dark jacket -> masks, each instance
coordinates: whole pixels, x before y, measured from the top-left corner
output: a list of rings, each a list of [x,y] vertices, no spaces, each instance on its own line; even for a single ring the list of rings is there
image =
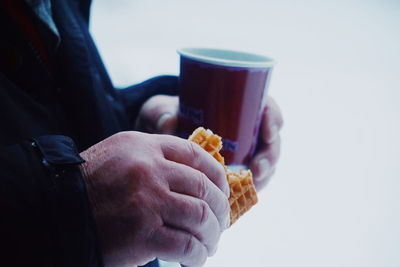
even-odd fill
[[[129,130],[143,102],[154,94],[177,94],[177,78],[172,76],[158,77],[124,90],[115,90],[101,60],[88,30],[90,1],[80,0],[55,0],[53,4],[53,16],[61,38],[60,46],[54,51],[47,47],[48,61],[43,60],[35,44],[16,21],[0,8],[0,266],[101,266],[101,253],[97,238],[95,225],[91,212],[83,180],[78,167],[83,161],[78,153],[113,134],[123,130]],[[32,17],[32,25],[39,28],[41,22]],[[41,38],[46,38],[44,34],[40,34]]]

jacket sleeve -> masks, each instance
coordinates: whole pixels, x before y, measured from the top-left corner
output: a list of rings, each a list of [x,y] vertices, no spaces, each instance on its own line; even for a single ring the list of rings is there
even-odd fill
[[[101,259],[96,237],[95,223],[91,213],[85,185],[78,167],[83,161],[76,149],[74,143],[69,137],[52,135],[53,136],[43,136],[1,148],[0,153],[0,242],[1,266],[102,266]]]
[[[137,116],[139,112],[141,107],[146,100],[153,96],[158,94],[171,95],[178,95],[178,76],[159,76],[150,79],[138,84],[132,86],[125,89],[117,90],[126,112],[129,118],[129,121],[131,128],[134,124]]]

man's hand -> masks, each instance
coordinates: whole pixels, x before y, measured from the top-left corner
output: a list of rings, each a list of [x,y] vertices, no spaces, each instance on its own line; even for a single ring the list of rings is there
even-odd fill
[[[280,152],[280,137],[279,132],[283,124],[283,118],[280,109],[272,98],[268,97],[264,108],[263,108],[261,124],[260,128],[258,149],[250,162],[249,166],[253,173],[254,181],[257,191],[259,191],[266,186],[268,182],[274,173]],[[160,95],[156,95],[148,100],[142,107],[137,124],[139,130],[146,131],[152,133],[159,133],[176,134],[177,116],[179,102],[178,97]]]
[[[136,132],[123,132],[112,136],[82,152],[81,156],[87,161],[81,166],[97,226],[106,266],[133,265],[142,265],[156,258],[168,261],[175,261],[187,266],[201,266],[209,255],[214,254],[222,231],[229,227],[229,205],[228,201],[229,189],[224,171],[221,165],[199,146],[189,141],[166,135],[152,135]]]
[[[250,162],[250,167],[253,173],[253,181],[257,190],[258,191],[265,187],[274,173],[280,153],[280,147],[281,141],[279,132],[283,125],[283,118],[280,109],[272,98],[269,96],[263,109],[262,118],[260,128],[258,150]]]
[[[174,96],[161,95],[157,95],[152,97],[144,103],[139,113],[139,115],[136,121],[135,129],[141,131],[151,133],[175,134],[177,126],[178,110],[179,105],[179,101],[178,97]]]

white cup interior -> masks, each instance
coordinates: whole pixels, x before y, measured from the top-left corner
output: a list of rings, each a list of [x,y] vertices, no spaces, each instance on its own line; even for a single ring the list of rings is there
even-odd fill
[[[178,50],[178,52],[181,56],[202,62],[207,63],[225,66],[237,67],[256,68],[269,68],[276,64],[274,60],[268,57],[256,54],[238,51],[220,49],[204,48],[183,48]]]

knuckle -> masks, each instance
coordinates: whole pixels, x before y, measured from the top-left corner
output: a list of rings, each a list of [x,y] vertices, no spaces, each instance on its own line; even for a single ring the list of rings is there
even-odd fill
[[[131,133],[126,131],[121,131],[123,132],[119,132],[113,135],[112,138],[116,138],[121,139],[123,140],[127,138],[128,139],[132,137]]]
[[[184,217],[188,217],[193,216],[193,211],[195,210],[192,204],[193,203],[191,203],[187,201],[181,201],[178,206],[175,207],[179,210],[179,211]]]
[[[184,217],[191,218],[191,221],[196,225],[202,225],[208,220],[209,216],[208,205],[205,201],[201,200],[197,200],[199,201],[193,202],[195,203],[186,201],[180,204],[179,211]]]
[[[205,224],[209,217],[209,208],[207,203],[203,201],[200,201],[198,211],[199,209],[199,214],[198,223],[201,225]]]
[[[207,179],[208,179],[206,175],[204,173],[200,172],[198,172],[196,181],[197,179],[197,194],[199,199],[205,200],[206,197],[208,192],[206,184]]]
[[[198,145],[193,142],[189,141],[186,142],[188,151],[190,156],[195,164],[197,164],[199,162],[200,148]]]
[[[184,256],[188,256],[192,254],[194,250],[195,246],[195,243],[194,236],[190,235],[188,235],[185,242],[183,252]]]
[[[130,166],[130,170],[132,174],[137,174],[146,177],[153,177],[157,170],[157,169],[162,167],[165,165],[163,161],[156,155],[150,158],[148,157],[139,158],[135,158]]]

